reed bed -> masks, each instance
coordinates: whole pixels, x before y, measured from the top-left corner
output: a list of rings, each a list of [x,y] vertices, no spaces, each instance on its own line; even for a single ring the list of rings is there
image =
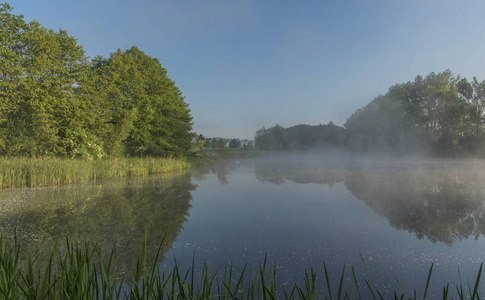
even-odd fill
[[[353,267],[346,274],[344,265],[339,282],[330,282],[326,266],[323,267],[325,276],[324,294],[319,294],[314,270],[305,271],[304,282],[301,287],[296,284],[289,290],[277,291],[276,264],[269,264],[265,256],[258,269],[249,271],[246,265],[237,275],[231,264],[220,270],[211,271],[205,262],[199,275],[195,275],[195,258],[188,270],[181,270],[177,262],[170,272],[161,271],[158,266],[160,251],[152,262],[148,261],[146,254],[146,242],[133,270],[133,284],[127,284],[114,276],[116,267],[116,246],[107,256],[103,256],[99,247],[93,243],[86,243],[81,246],[66,240],[66,247],[61,249],[55,244],[48,260],[43,266],[39,266],[34,258],[29,254],[26,259],[21,259],[19,243],[15,240],[12,244],[2,237],[0,241],[0,299],[7,299],[384,299],[378,288],[373,288],[366,267],[363,281],[357,277]],[[482,268],[481,264],[474,285],[468,284],[468,292],[465,292],[461,283],[453,292],[448,284],[443,287],[441,299],[450,299],[452,292],[457,295],[453,299],[480,299],[478,289]],[[423,294],[417,295],[416,289],[410,297],[401,292],[394,292],[393,299],[426,299],[433,268],[431,265]],[[343,288],[344,276],[351,279],[351,292]],[[359,286],[365,286],[361,291]]]
[[[24,187],[45,186],[64,184],[79,183],[95,179],[108,178],[116,178],[130,176],[136,176],[159,173],[189,168],[190,164],[184,159],[162,158],[114,158],[90,161],[77,159],[47,158],[30,158],[0,157],[0,188]]]

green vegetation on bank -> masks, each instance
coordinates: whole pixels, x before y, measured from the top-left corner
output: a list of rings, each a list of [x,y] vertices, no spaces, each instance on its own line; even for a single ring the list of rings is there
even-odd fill
[[[45,156],[90,159],[97,159],[107,156],[111,157],[130,156],[180,157],[189,154],[192,146],[192,117],[182,94],[159,61],[149,56],[134,46],[126,50],[115,50],[107,59],[99,56],[92,59],[85,56],[82,46],[78,45],[77,39],[63,30],[56,31],[43,27],[37,21],[25,22],[22,15],[12,15],[10,5],[0,3],[0,40],[1,44],[0,77],[0,156],[30,157]]]
[[[98,56],[92,59],[85,56],[82,46],[64,30],[55,31],[42,26],[36,21],[26,22],[22,15],[14,15],[9,4],[4,3],[0,5],[0,40],[2,44],[0,67],[0,188],[40,186],[77,183],[99,178],[113,178],[166,172],[190,167],[184,157],[196,151],[193,146],[192,117],[182,94],[158,60],[147,55],[136,47],[125,50],[118,49],[107,58]]]
[[[106,256],[96,244],[86,243],[82,246],[67,241],[65,249],[61,250],[56,243],[47,262],[42,265],[38,264],[35,257],[29,255],[23,260],[19,254],[20,246],[16,240],[12,245],[7,239],[0,237],[0,294],[3,299],[175,299],[276,299],[280,298],[291,299],[384,299],[379,288],[374,285],[364,263],[365,275],[358,275],[352,265],[347,273],[344,264],[339,280],[333,283],[330,279],[324,262],[323,266],[324,282],[317,281],[317,272],[312,269],[305,271],[304,282],[301,286],[296,283],[287,290],[278,290],[277,285],[276,265],[269,264],[266,257],[259,265],[259,269],[250,271],[246,265],[241,272],[236,272],[230,264],[221,270],[211,271],[206,263],[196,272],[195,258],[188,270],[182,270],[177,263],[171,271],[160,270],[158,254],[151,263],[147,258],[145,245],[132,269],[133,283],[128,284],[114,276],[116,268],[116,247]],[[442,299],[464,299],[480,299],[478,290],[482,269],[481,265],[474,283],[468,282],[468,290],[464,289],[461,281],[454,290],[449,283],[442,287]],[[433,267],[432,264],[418,297],[416,288],[410,296],[401,290],[398,278],[395,282],[399,289],[393,292],[394,299],[427,299]],[[349,284],[344,284],[345,279],[349,279]]]
[[[190,164],[184,159],[162,158],[107,158],[99,160],[66,159],[62,158],[15,158],[0,157],[0,188],[21,187],[44,186],[63,184],[79,183],[91,180],[105,178],[117,178],[131,176],[135,176],[159,173],[189,168]]]
[[[288,128],[277,125],[271,128],[258,130],[255,137],[256,147],[262,150],[301,150],[339,148],[361,153],[371,153],[382,152],[400,155],[419,152],[437,156],[485,156],[485,81],[478,81],[476,77],[471,81],[454,75],[448,70],[438,74],[432,73],[424,77],[419,75],[412,81],[391,86],[386,94],[378,96],[363,108],[357,110],[348,118],[343,127],[336,126],[332,123],[318,126],[300,125]]]

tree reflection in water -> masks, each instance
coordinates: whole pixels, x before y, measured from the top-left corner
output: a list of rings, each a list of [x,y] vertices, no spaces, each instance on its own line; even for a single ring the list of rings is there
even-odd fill
[[[162,240],[162,257],[179,234],[188,216],[192,198],[191,192],[197,187],[191,183],[190,173],[186,172],[158,175],[157,176],[126,178],[119,180],[107,180],[99,181],[95,184],[77,185],[45,188],[5,190],[1,193],[0,214],[0,229],[2,233],[12,238],[15,233],[22,246],[22,250],[28,250],[39,255],[40,259],[48,258],[53,246],[53,241],[67,237],[72,241],[91,241],[97,243],[105,253],[109,253],[113,245],[117,243],[117,267],[120,274],[133,268],[136,258],[140,256],[144,238],[147,237],[147,257],[154,257]]]
[[[207,174],[212,174],[216,175],[218,181],[221,185],[225,185],[229,183],[228,180],[229,173],[237,168],[239,165],[238,161],[228,158],[221,158],[215,162],[204,166],[202,166],[196,169],[192,170],[192,175],[196,180],[200,181],[204,181]]]
[[[386,217],[392,227],[415,233],[420,240],[425,237],[434,242],[438,241],[451,245],[454,241],[468,238],[472,236],[476,239],[485,234],[485,169],[481,164],[467,161],[441,162],[400,162],[394,161],[362,164],[354,162],[340,163],[334,163],[329,161],[287,160],[274,160],[270,161],[257,161],[255,166],[256,176],[260,181],[267,181],[277,184],[282,184],[286,180],[304,184],[308,183],[325,184],[331,186],[340,182],[344,183],[347,189],[358,199],[363,201],[378,214]]]

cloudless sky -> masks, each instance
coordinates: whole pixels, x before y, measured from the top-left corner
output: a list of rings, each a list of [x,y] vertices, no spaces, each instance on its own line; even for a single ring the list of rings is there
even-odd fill
[[[45,27],[53,29],[65,29],[83,46],[87,56],[107,56],[118,48],[125,49],[136,46],[150,56],[158,58],[182,92],[194,118],[194,131],[209,137],[244,138],[252,139],[257,129],[278,124],[287,127],[299,124],[327,124],[330,120],[341,127],[350,115],[395,84],[414,80],[415,76],[441,72],[447,69],[470,80],[475,76],[481,81],[485,79],[485,1],[409,0],[354,1],[214,0],[195,1],[183,0],[164,1],[160,0],[10,0],[14,14],[23,14],[26,21],[36,20]]]

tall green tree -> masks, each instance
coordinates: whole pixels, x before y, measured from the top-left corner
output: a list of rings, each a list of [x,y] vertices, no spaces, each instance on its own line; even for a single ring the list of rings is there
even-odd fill
[[[478,117],[473,118],[470,112],[475,111],[478,116],[480,109],[473,109],[473,100],[475,93],[471,84],[465,79],[453,75],[450,70],[438,74],[432,73],[425,77],[417,76],[414,81],[392,86],[386,94],[378,97],[365,107],[355,112],[347,121],[345,125],[349,135],[349,143],[355,149],[360,148],[366,152],[371,148],[405,152],[408,152],[417,148],[426,149],[434,154],[443,155],[453,155],[464,151],[471,132],[470,120],[480,118]]]
[[[8,140],[13,126],[9,121],[11,114],[19,109],[20,97],[20,83],[24,80],[23,45],[24,36],[27,29],[27,25],[24,21],[22,15],[14,15],[9,12],[13,9],[6,3],[0,5],[0,153],[6,153],[8,144]]]
[[[45,28],[35,21],[25,23],[22,16],[15,16],[10,13],[11,8],[6,4],[2,4],[0,11],[0,15],[2,26],[1,36],[2,46],[2,82],[1,89],[3,104],[0,110],[2,122],[2,149],[10,154],[43,155],[66,155],[65,147],[66,139],[66,128],[78,127],[82,123],[81,108],[77,98],[73,97],[77,77],[83,70],[86,65],[86,60],[82,47],[78,45],[76,39],[62,30],[56,32]]]
[[[417,146],[416,142],[413,138],[416,132],[411,124],[409,115],[403,108],[402,103],[387,95],[380,95],[363,108],[359,109],[349,117],[344,125],[347,131],[347,144],[353,150],[361,152],[370,152],[383,151],[397,153],[407,152]]]
[[[450,70],[447,70],[439,74],[431,73],[425,77],[417,76],[414,82],[408,82],[407,84],[397,85],[389,90],[388,95],[403,102],[403,107],[408,114],[412,117],[414,125],[420,132],[422,139],[433,152],[437,154],[450,154],[459,150],[462,145],[462,142],[468,123],[466,112],[467,105],[463,95],[467,96],[469,90],[466,85],[466,81],[461,80],[453,75]],[[459,93],[460,85],[463,94]]]
[[[479,82],[475,76],[472,83],[471,82],[472,89],[468,91],[467,99],[470,104],[470,118],[474,126],[474,132],[476,136],[483,136],[483,128],[485,121],[485,80]]]
[[[109,59],[96,58],[93,65],[93,72],[100,79],[93,83],[95,93],[102,92],[105,97],[104,117],[107,125],[104,131],[99,133],[105,139],[107,151],[113,155],[136,155],[167,156],[184,155],[189,152],[194,135],[192,132],[192,117],[182,94],[173,81],[168,77],[166,69],[162,67],[158,60],[147,55],[135,46],[125,51],[118,50],[110,55]]]
[[[221,154],[225,153],[226,149],[227,151],[226,140],[225,142],[224,138],[219,138],[217,141],[217,148],[216,148],[218,153]]]
[[[0,154],[17,155],[51,155],[86,158],[101,157],[104,152],[111,155],[164,156],[188,155],[192,144],[192,117],[182,94],[158,60],[147,55],[134,46],[126,51],[117,50],[108,58],[96,57],[90,63],[76,39],[63,30],[55,31],[44,28],[36,20],[26,24],[21,15],[11,14],[12,8],[7,4],[0,4]]]

